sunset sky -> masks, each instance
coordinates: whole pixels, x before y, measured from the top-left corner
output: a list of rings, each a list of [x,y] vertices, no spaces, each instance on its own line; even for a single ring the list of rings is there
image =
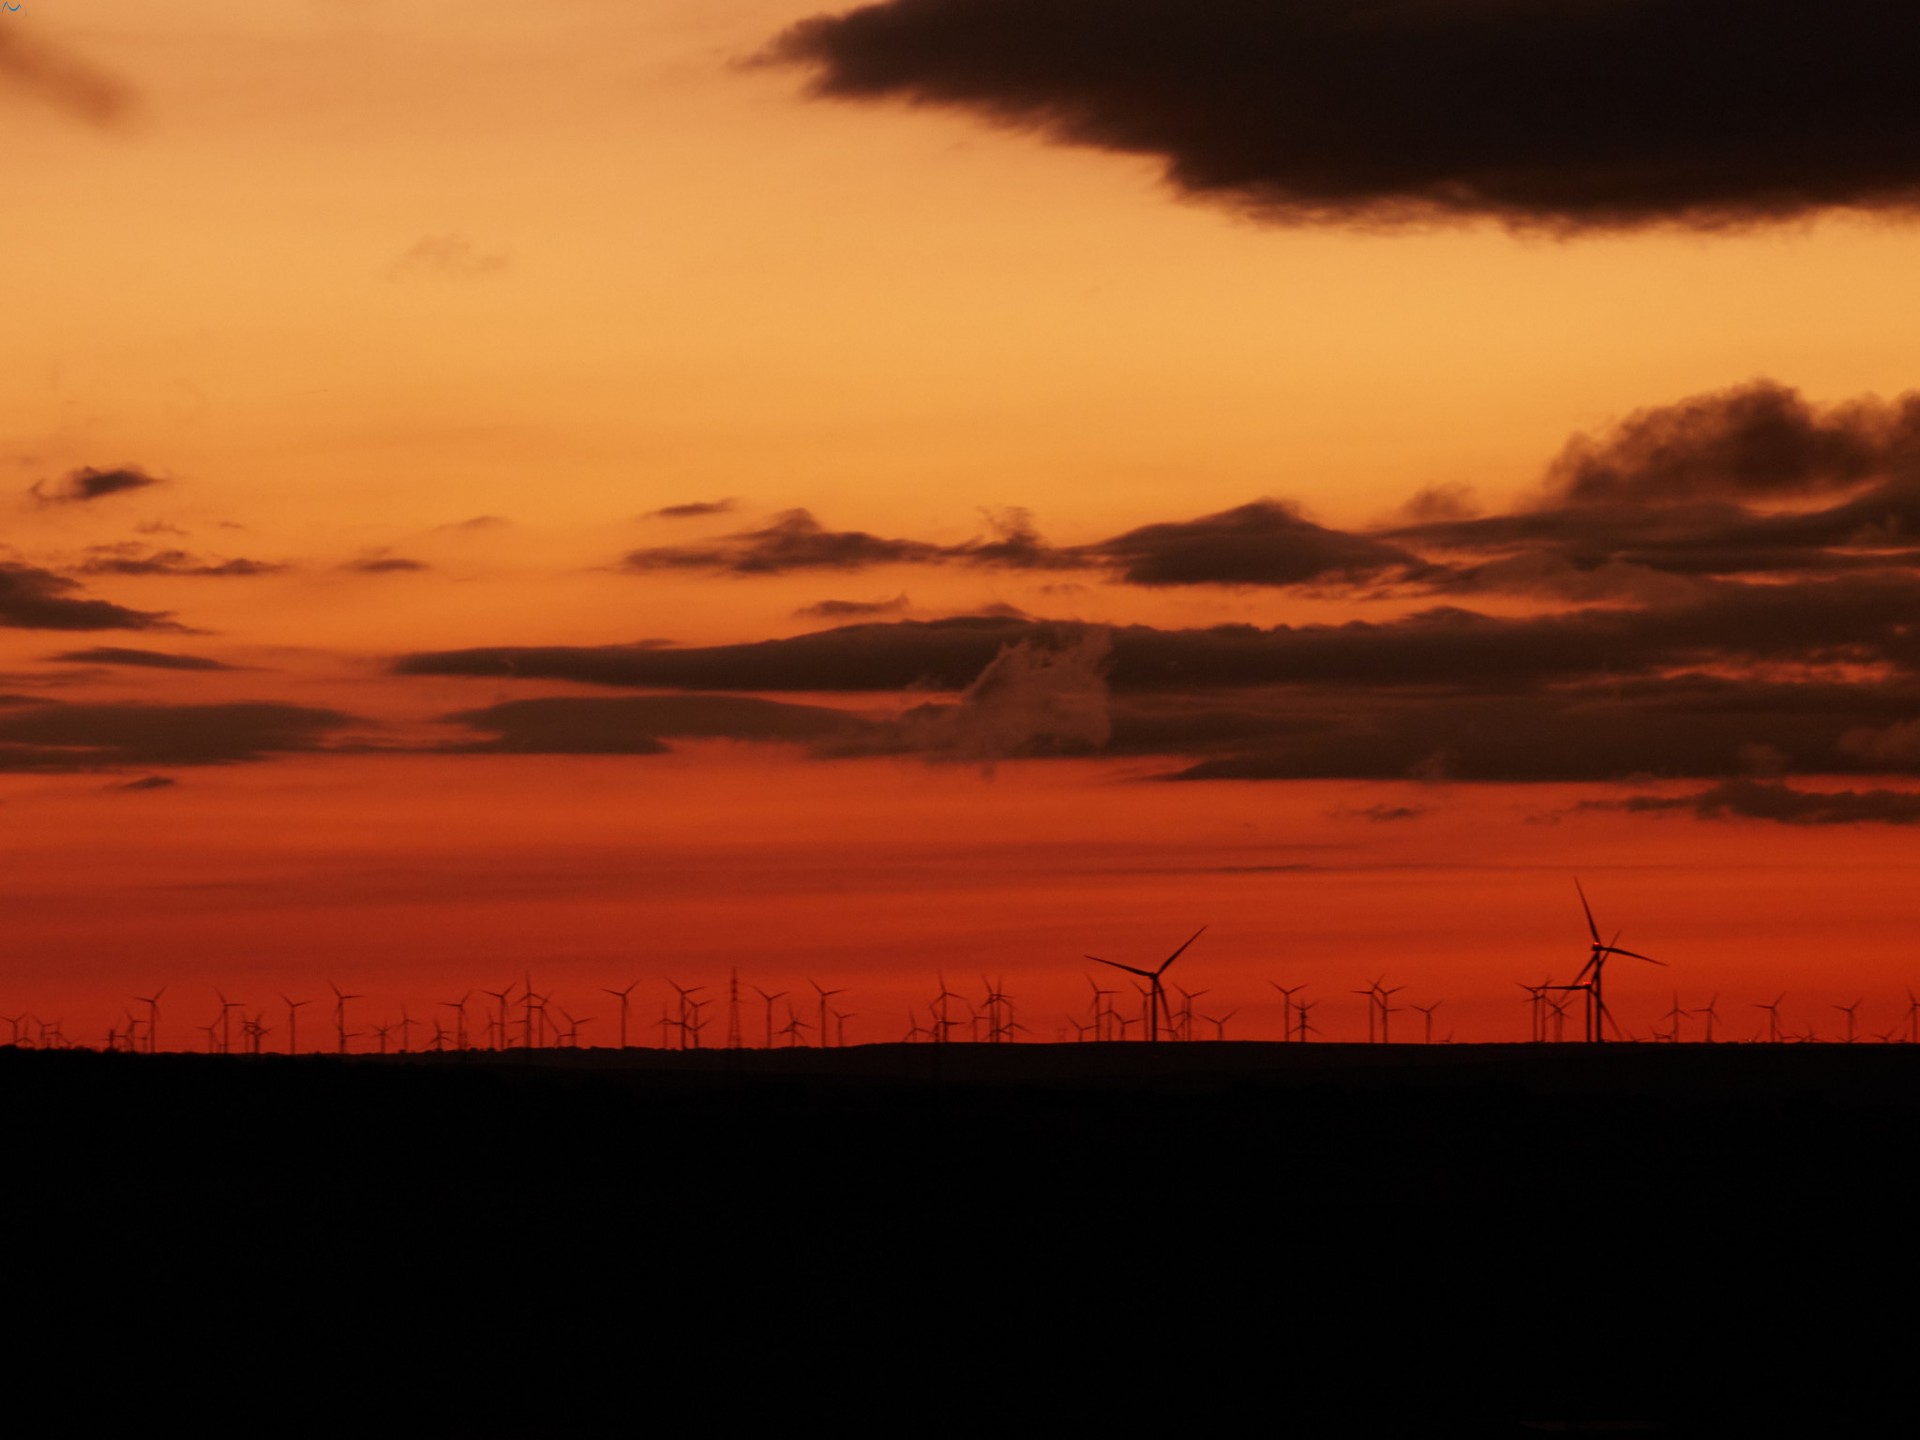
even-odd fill
[[[1920,109],[1908,75],[1920,19],[1868,0],[1384,0],[898,0],[856,11],[774,0],[30,0],[0,18],[0,508],[0,812],[7,914],[0,1005],[98,1045],[139,995],[168,986],[162,1046],[201,1045],[220,991],[283,1026],[282,1001],[353,990],[370,1025],[525,976],[610,1044],[615,986],[652,1022],[672,982],[794,991],[843,986],[848,1040],[898,1040],[938,987],[1002,982],[1032,1040],[1073,1039],[1093,954],[1150,965],[1206,924],[1174,972],[1234,1039],[1278,1034],[1276,982],[1309,984],[1321,1039],[1365,1039],[1364,985],[1380,976],[1459,1041],[1526,1038],[1523,982],[1570,978],[1586,956],[1577,875],[1606,933],[1669,964],[1609,966],[1609,1003],[1628,1032],[1717,996],[1722,1035],[1749,1037],[1778,993],[1788,1029],[1836,1038],[1858,997],[1861,1036],[1907,1029],[1920,797]]]

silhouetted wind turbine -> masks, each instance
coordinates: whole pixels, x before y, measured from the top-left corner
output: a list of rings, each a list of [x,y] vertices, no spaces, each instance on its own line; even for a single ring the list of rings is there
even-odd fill
[[[830,990],[820,986],[818,982],[810,979],[808,983],[816,990],[818,996],[819,1018],[816,1033],[821,1047],[826,1048],[829,1043],[829,1033],[828,1024],[829,1008],[827,1002],[830,997],[844,992],[844,987]]]
[[[1093,1012],[1092,1027],[1096,1041],[1106,1040],[1106,1020],[1109,1009],[1103,1003],[1105,998],[1118,992],[1102,989],[1092,975],[1086,976],[1092,990],[1093,1000]]]
[[[241,1003],[228,1001],[222,992],[215,988],[221,1003],[221,1013],[220,1017],[221,1035],[220,1049],[223,1054],[231,1053],[230,1038],[231,1040],[230,1011],[237,1008],[242,1008]]]
[[[1713,1028],[1717,1015],[1715,1007],[1718,999],[1716,992],[1705,1007],[1692,1013],[1705,1019],[1704,1043],[1713,1043]]]
[[[1424,1043],[1429,1045],[1433,1043],[1432,1036],[1433,1014],[1445,1001],[1437,1001],[1427,1005],[1416,1005],[1411,1008],[1423,1014],[1425,1027],[1424,1038]]]
[[[148,1055],[154,1054],[156,1049],[157,1021],[159,1008],[158,1003],[167,988],[163,986],[151,996],[135,996],[134,999],[148,1006],[149,1014],[147,1025],[146,1048]]]
[[[1850,1005],[1837,1005],[1833,1007],[1844,1012],[1847,1016],[1847,1026],[1845,1043],[1851,1044],[1855,1043],[1855,1012],[1862,1000],[1858,999]]]
[[[472,992],[469,991],[456,1001],[439,1003],[444,1008],[452,1008],[455,1012],[455,1022],[454,1041],[456,1051],[464,1051],[467,1047],[468,1036],[465,1006]],[[435,1048],[439,1048],[439,1040]]]
[[[1784,991],[1773,1003],[1757,1003],[1753,1008],[1760,1008],[1767,1011],[1769,1015],[1769,1043],[1780,1043],[1781,1035],[1777,1011],[1780,1004],[1784,999]]]
[[[1585,987],[1590,997],[1590,1042],[1601,1043],[1604,1039],[1604,1025],[1612,1021],[1605,1005],[1603,991],[1604,963],[1610,955],[1624,955],[1663,967],[1666,963],[1649,956],[1619,948],[1617,932],[1614,942],[1603,942],[1583,888],[1576,877],[1576,890],[1580,897],[1591,938],[1591,951],[1588,961],[1574,981],[1574,988]]]
[[[1304,983],[1292,986],[1282,986],[1270,980],[1269,984],[1283,995],[1283,1040],[1289,1041],[1293,1040],[1292,1030],[1293,1002],[1292,997],[1297,991],[1309,987]]]
[[[1147,1005],[1147,1040],[1156,1042],[1160,1037],[1160,1020],[1165,1011],[1165,993],[1162,978],[1167,970],[1207,927],[1202,926],[1156,968],[1150,971],[1089,955],[1083,957],[1128,972],[1148,980]]]
[[[346,1029],[345,1009],[347,1001],[363,997],[357,994],[344,994],[329,980],[329,987],[336,996],[335,1016],[338,1039],[338,1053],[345,1054],[347,1050],[348,1033]]]
[[[483,990],[481,993],[497,1000],[497,1020],[490,1022],[490,1027],[495,1030],[495,1048],[503,1051],[508,1048],[507,1037],[507,1012],[509,999],[516,987],[511,983],[501,991]]]
[[[1381,1044],[1390,1044],[1389,1025],[1390,1014],[1396,1011],[1398,1007],[1392,1007],[1390,1003],[1391,996],[1403,990],[1406,986],[1392,987],[1384,987],[1377,980],[1374,985],[1379,997],[1381,1025]]]
[[[937,972],[939,991],[930,1010],[930,1022],[936,1033],[935,1039],[942,1044],[951,1040],[951,1030],[957,1022],[950,1017],[950,1001],[966,999],[963,995],[950,991],[945,985],[943,972]]]
[[[294,1001],[282,993],[282,998],[288,1008],[289,1022],[289,1041],[288,1054],[294,1054],[297,1050],[297,1008],[311,1002],[307,1000]]]
[[[1217,1017],[1202,1015],[1202,1019],[1216,1027],[1216,1041],[1224,1041],[1224,1034],[1226,1023],[1237,1015],[1237,1009],[1228,1011],[1226,1015]]]
[[[1669,1011],[1662,1017],[1671,1020],[1671,1031],[1667,1038],[1671,1043],[1678,1043],[1680,1038],[1680,1022],[1689,1013],[1679,1006],[1677,990],[1672,992],[1672,1005]]]
[[[785,996],[789,992],[774,992],[770,994],[756,985],[755,990],[765,1002],[765,1048],[770,1050],[774,1047],[773,1002]]]
[[[619,990],[603,987],[603,991],[619,999],[619,1045],[622,1050],[628,1049],[629,995],[639,982],[635,981],[624,989]]]

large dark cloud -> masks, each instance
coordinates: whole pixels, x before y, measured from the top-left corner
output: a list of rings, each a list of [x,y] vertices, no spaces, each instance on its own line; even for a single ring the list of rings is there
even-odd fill
[[[1569,231],[1667,223],[1714,229],[1843,208],[1909,212],[1920,202],[1920,92],[1911,83],[1912,56],[1920,52],[1920,10],[1873,0],[1163,0],[892,0],[802,22],[774,42],[767,57],[811,66],[820,95],[951,106],[1061,142],[1160,158],[1175,190],[1281,223],[1492,218],[1508,225]]]
[[[105,470],[82,466],[54,482],[38,481],[29,487],[29,493],[43,505],[83,503],[160,484],[160,480],[135,467],[123,467]]]
[[[205,671],[231,669],[227,664],[205,657],[122,647],[107,647],[103,646],[59,653],[49,658],[59,661],[159,669]]]
[[[0,771],[67,771],[128,766],[223,764],[263,759],[273,754],[319,750],[334,733],[352,723],[352,717],[330,710],[268,701],[197,705],[97,704],[37,704],[0,713]]]
[[[752,644],[679,649],[651,646],[504,648],[407,656],[395,664],[402,673],[499,677],[711,692],[960,692],[959,702],[927,700],[885,723],[809,716],[829,733],[759,732],[736,719],[703,733],[808,740],[820,753],[1023,754],[1082,753],[1186,757],[1171,773],[1180,779],[1445,779],[1512,782],[1625,780],[1635,776],[1722,779],[1760,768],[1779,773],[1920,774],[1920,643],[1906,619],[1920,603],[1920,580],[1879,575],[1788,585],[1720,585],[1688,604],[1504,618],[1443,609],[1383,623],[1164,630],[990,617],[858,625]],[[643,749],[667,732],[647,701],[629,710],[577,700],[524,702],[458,717],[501,737],[486,748]],[[1097,639],[1099,654],[1087,663],[1063,663]],[[709,692],[687,702],[706,715],[719,698]]]
[[[1391,621],[1268,627],[1233,625],[1173,631],[1138,625],[1112,628],[1111,682],[1116,689],[1168,692],[1275,684],[1519,689],[1600,676],[1623,679],[1667,669],[1730,665],[1914,665],[1920,662],[1920,635],[1908,620],[1920,605],[1920,579],[1904,575],[1858,575],[1794,584],[1718,584],[1684,604],[1641,608],[1595,608],[1524,617],[1494,616],[1442,607]],[[963,690],[1005,646],[1030,638],[1057,646],[1085,627],[1063,622],[969,615],[952,619],[852,625],[781,639],[717,646],[492,647],[411,655],[394,662],[400,673],[522,677],[619,686],[759,691],[887,691],[912,687]]]
[[[138,611],[102,600],[81,597],[76,581],[33,566],[0,562],[0,626],[28,629],[67,631],[112,630],[173,630],[181,628],[163,613]]]

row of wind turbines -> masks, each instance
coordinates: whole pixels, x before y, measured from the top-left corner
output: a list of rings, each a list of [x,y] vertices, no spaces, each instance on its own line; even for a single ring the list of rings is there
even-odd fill
[[[398,1018],[356,1029],[350,1007],[367,997],[330,984],[332,1043],[307,1047],[341,1054],[578,1049],[594,1016],[578,1016],[535,988],[530,974],[499,989],[470,989],[456,999],[435,1001],[420,1020],[403,1004]],[[1104,986],[1090,973],[1091,1003],[1084,1018],[1074,1014],[1057,1034],[1084,1042],[1224,1041],[1238,1009],[1207,1015],[1194,1002],[1213,992],[1174,986],[1179,1002],[1169,996],[1167,974],[1208,928],[1203,925],[1158,964],[1147,968],[1088,954],[1086,960],[1133,977],[1140,1013],[1132,1016],[1115,1001],[1125,992]],[[1530,1042],[1564,1043],[1572,1020],[1579,1042],[1642,1039],[1622,1029],[1605,1001],[1606,963],[1618,955],[1663,968],[1665,962],[1603,938],[1587,896],[1575,879],[1589,938],[1587,959],[1570,981],[1521,984],[1530,1012]],[[807,980],[812,993],[750,987],[759,1003],[743,998],[737,967],[727,981],[724,1049],[746,1048],[750,1028],[760,1049],[845,1046],[850,1013],[834,1003],[847,990]],[[1031,1035],[1004,983],[984,979],[979,999],[949,989],[943,973],[931,1002],[909,1010],[904,1043],[1012,1043]],[[300,1011],[316,1000],[280,994],[284,1026],[277,1007],[251,1007],[216,989],[218,1009],[199,1029],[205,1052],[224,1055],[300,1052]],[[670,996],[653,1023],[659,1050],[717,1048],[708,1036],[715,999],[705,986],[669,982]],[[1435,1015],[1445,1001],[1396,1005],[1404,986],[1387,986],[1383,977],[1352,993],[1365,999],[1368,1043],[1392,1044],[1392,1016],[1410,1011],[1422,1016],[1420,1043],[1433,1044]],[[158,1051],[163,988],[132,998],[145,1010],[108,1029],[105,1049],[150,1054]],[[1311,984],[1268,981],[1282,1001],[1281,1041],[1305,1043],[1323,1032],[1312,1017],[1321,1000],[1298,998]],[[1720,1021],[1717,993],[1701,1009],[1684,1009],[1675,990],[1671,1007],[1647,1039],[1679,1043],[1685,1021],[1699,1021],[1699,1040],[1713,1044]],[[0,1017],[20,1048],[83,1048],[67,1038],[60,1021],[24,1014]],[[1781,1021],[1785,994],[1750,1007],[1767,1013],[1766,1043],[1818,1040],[1814,1028],[1797,1029]],[[1907,1012],[1893,1028],[1871,1034],[1882,1042],[1920,1043],[1920,998],[1909,988]],[[632,999],[638,980],[622,988],[600,987],[617,1005],[617,1045],[633,1049]],[[1831,1008],[1845,1014],[1844,1043],[1860,1039],[1857,1011],[1865,998]],[[757,1007],[754,1025],[744,1012]]]

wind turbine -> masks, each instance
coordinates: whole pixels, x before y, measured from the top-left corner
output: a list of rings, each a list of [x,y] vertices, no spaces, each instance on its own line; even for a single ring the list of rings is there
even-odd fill
[[[1151,971],[1090,955],[1085,958],[1123,970],[1147,980],[1148,984],[1147,1001],[1147,1040],[1159,1041],[1161,1018],[1166,1012],[1166,997],[1162,978],[1165,972],[1207,927],[1202,926],[1156,968]]]
[[[757,985],[753,987],[765,1003],[765,1048],[769,1050],[774,1048],[773,1002],[785,996],[789,992],[774,992],[770,994]]]
[[[507,1036],[507,1012],[509,1000],[516,986],[511,982],[502,991],[483,990],[481,993],[497,1000],[497,1018],[488,1024],[495,1032],[496,1048],[502,1051],[508,1049]]]
[[[328,983],[336,998],[335,1016],[338,1039],[338,1053],[343,1054],[347,1053],[347,1041],[349,1037],[346,1027],[345,1009],[347,1001],[363,997],[357,994],[344,994],[329,979]]]
[[[1850,1044],[1855,1043],[1855,1012],[1862,999],[1857,999],[1849,1005],[1835,1005],[1833,1008],[1843,1011],[1847,1016],[1847,1026],[1845,1043]]]
[[[241,1002],[231,1002],[216,987],[216,993],[221,1003],[220,1025],[221,1031],[220,1050],[223,1055],[231,1053],[231,1036],[230,1013],[232,1009],[243,1008]]]
[[[1400,1007],[1392,1007],[1390,1003],[1391,996],[1403,990],[1406,986],[1392,987],[1383,987],[1377,980],[1374,987],[1377,992],[1380,1011],[1381,1033],[1381,1044],[1390,1044],[1389,1029],[1389,1017]]]
[[[137,995],[132,997],[146,1007],[146,1052],[154,1055],[154,1036],[159,1029],[159,997],[168,991],[164,984],[151,995]],[[1912,995],[1912,991],[1908,991],[1908,995]]]
[[[816,990],[818,996],[819,1018],[816,1030],[820,1047],[825,1048],[830,1044],[828,1024],[829,1008],[827,1002],[830,997],[844,992],[844,987],[830,990],[819,985],[817,981],[810,979],[808,983]]]
[[[1107,1038],[1105,1022],[1109,1013],[1109,1008],[1103,1004],[1105,998],[1118,992],[1100,988],[1093,976],[1088,974],[1087,978],[1093,993],[1093,1015],[1092,1026],[1095,1041],[1103,1041]]]
[[[1292,1030],[1293,1008],[1294,1004],[1292,997],[1297,991],[1309,987],[1305,983],[1289,986],[1283,986],[1269,979],[1269,984],[1283,996],[1283,1029],[1282,1040],[1287,1041],[1293,1040]]]
[[[1604,963],[1610,955],[1625,955],[1665,968],[1665,962],[1618,947],[1618,933],[1613,942],[1603,942],[1584,890],[1576,876],[1576,890],[1580,897],[1591,938],[1591,949],[1589,959],[1570,988],[1585,988],[1590,999],[1589,1040],[1595,1043],[1604,1042],[1604,1025],[1613,1022],[1604,1002],[1603,989]]]
[[[1433,1014],[1445,1001],[1437,1001],[1427,1005],[1415,1005],[1411,1008],[1423,1014],[1425,1030],[1423,1043],[1429,1045],[1433,1043],[1432,1034]]]
[[[1753,1007],[1766,1010],[1769,1015],[1769,1043],[1780,1043],[1781,1035],[1777,1011],[1784,998],[1784,992],[1772,1003],[1756,1003]]]
[[[1692,1013],[1705,1019],[1704,1043],[1713,1043],[1713,1028],[1717,1016],[1715,1007],[1718,997],[1716,992],[1705,1007]]]
[[[282,993],[281,997],[288,1007],[289,1025],[289,1037],[288,1054],[294,1054],[297,1050],[297,1008],[311,1002],[305,999],[297,1001],[293,1000]]]
[[[629,997],[632,990],[640,982],[636,981],[620,991],[603,986],[604,992],[617,997],[620,1003],[619,1016],[619,1046],[623,1051],[628,1048]]]
[[[935,1039],[942,1044],[951,1040],[951,1030],[958,1022],[950,1016],[950,1001],[966,999],[960,994],[949,990],[945,984],[943,972],[937,972],[939,991],[930,1009],[930,1024],[935,1031]]]
[[[454,1009],[455,1013],[455,1021],[454,1042],[456,1051],[464,1051],[467,1047],[467,1024],[465,1006],[472,992],[470,991],[454,1002],[439,1002],[441,1007]]]

